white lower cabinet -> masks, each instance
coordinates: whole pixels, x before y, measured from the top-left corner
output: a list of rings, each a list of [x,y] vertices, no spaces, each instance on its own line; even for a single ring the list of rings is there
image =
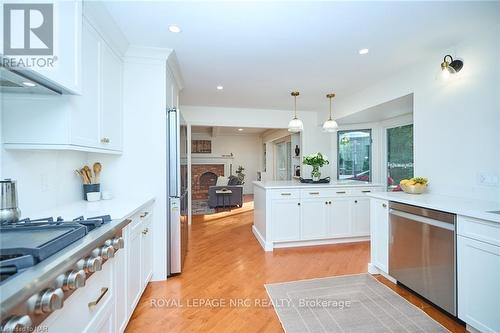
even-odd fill
[[[151,215],[148,215],[142,223],[141,240],[141,289],[144,289],[150,280],[152,276],[152,261],[153,257],[152,250],[152,244],[151,219]]]
[[[500,333],[500,238],[492,237],[492,235],[500,235],[500,223],[477,220],[470,220],[459,217],[458,222],[457,253],[458,294],[457,298],[458,308],[458,317],[474,328],[485,333]]]
[[[127,250],[127,295],[128,313],[132,313],[134,310],[138,302],[141,295],[142,284],[141,277],[141,241],[142,231],[140,221],[133,221],[129,228],[129,246]]]
[[[328,216],[329,211],[328,200],[314,199],[303,199],[301,203],[300,216],[301,214],[300,233],[300,238],[303,240],[307,240],[323,238],[328,234]]]
[[[348,237],[351,233],[351,198],[338,198],[329,198],[329,213],[328,220],[329,226],[328,235],[331,237]]]
[[[328,239],[351,238],[359,240],[367,239],[370,234],[370,199],[360,191],[351,193],[348,189],[333,189],[329,188],[321,189],[287,190],[271,190],[266,193],[269,199],[270,212],[268,211],[271,221],[271,231],[270,241],[276,243],[310,241],[323,241]],[[380,189],[375,187],[373,191]]]
[[[351,199],[352,223],[352,234],[359,236],[366,236],[370,235],[370,199],[366,197],[356,197]]]
[[[301,223],[300,212],[300,201],[297,199],[281,199],[279,200],[272,200],[272,216],[273,224],[272,237],[274,241],[296,241],[300,239],[300,227]]]
[[[388,264],[389,242],[389,206],[387,201],[373,198],[370,198],[370,208],[369,212],[370,216],[371,251],[371,263],[384,272],[388,274]]]

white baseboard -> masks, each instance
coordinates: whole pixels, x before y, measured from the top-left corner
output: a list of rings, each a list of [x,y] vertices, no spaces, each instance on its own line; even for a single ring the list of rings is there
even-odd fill
[[[390,281],[395,284],[397,283],[397,280],[392,277],[387,273],[377,267],[377,266],[370,262],[369,264],[368,262],[368,273],[372,274],[379,274],[383,276]]]
[[[264,238],[255,226],[256,225],[252,225],[252,231],[257,240],[264,250],[264,251],[268,252],[273,251],[273,247],[272,244],[266,242]]]
[[[274,242],[274,248],[302,247],[307,246],[311,246],[324,245],[355,242],[369,241],[371,237],[367,236],[363,236],[361,237],[341,238],[329,239],[325,239],[306,241],[302,241],[280,242]]]

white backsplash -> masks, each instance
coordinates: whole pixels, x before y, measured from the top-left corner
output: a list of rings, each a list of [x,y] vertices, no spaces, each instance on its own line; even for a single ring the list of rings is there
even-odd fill
[[[75,174],[74,170],[83,166],[87,161],[87,153],[82,152],[64,151],[14,151],[2,150],[1,163],[2,161],[1,178],[10,178],[17,181],[18,191],[18,201],[23,217],[27,217],[37,212],[49,210],[52,208],[82,199],[82,184],[80,178]]]

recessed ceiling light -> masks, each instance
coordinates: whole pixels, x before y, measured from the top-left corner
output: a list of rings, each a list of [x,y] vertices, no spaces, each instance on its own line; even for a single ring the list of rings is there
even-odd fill
[[[181,28],[179,26],[175,25],[170,25],[168,28],[170,32],[175,33],[177,33],[181,32]]]
[[[360,55],[368,54],[369,50],[368,48],[363,48],[365,49],[360,49],[359,52]]]
[[[27,81],[23,82],[22,83],[22,84],[28,87],[35,87],[36,85],[37,84]]]
[[[220,85],[216,87],[218,91],[219,90],[223,90],[224,89],[223,86]]]
[[[238,132],[239,130],[240,132],[244,130],[243,128],[238,128]]]

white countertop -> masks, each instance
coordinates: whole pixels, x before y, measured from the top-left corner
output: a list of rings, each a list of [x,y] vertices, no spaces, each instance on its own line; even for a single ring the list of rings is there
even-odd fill
[[[121,220],[128,216],[132,215],[147,204],[154,202],[154,197],[121,197],[108,200],[103,200],[94,202],[90,202],[82,200],[66,205],[56,207],[30,215],[29,218],[33,219],[51,217],[57,218],[59,215],[65,219],[71,220],[79,216],[90,217],[105,215],[110,215],[113,220]]]
[[[267,189],[283,189],[298,188],[296,189],[305,188],[327,188],[350,187],[361,187],[384,186],[380,184],[377,184],[368,182],[356,181],[352,180],[338,181],[332,181],[328,184],[324,183],[323,184],[301,183],[297,180],[291,180],[289,181],[255,181],[252,183],[256,186]]]
[[[430,194],[424,193],[425,194],[415,195],[409,194],[402,192],[375,192],[367,194],[368,196],[380,199],[408,204],[457,214],[500,223],[500,214],[491,213],[487,211],[495,211],[500,210],[500,202],[477,200],[473,199]]]

